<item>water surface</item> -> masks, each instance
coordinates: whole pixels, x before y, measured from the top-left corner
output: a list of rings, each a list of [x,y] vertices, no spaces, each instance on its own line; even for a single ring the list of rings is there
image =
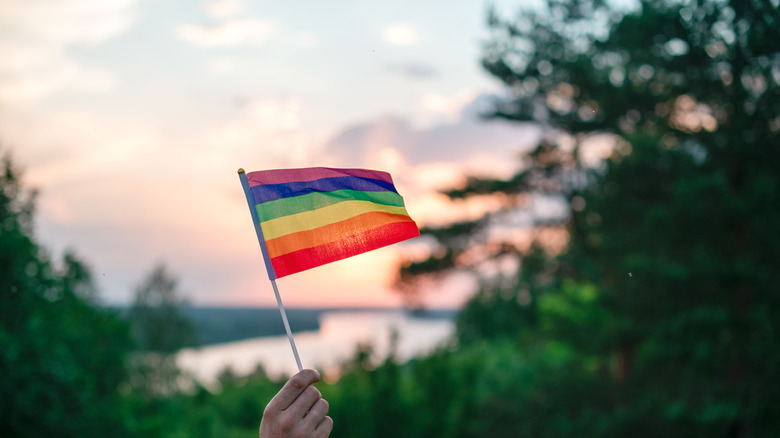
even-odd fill
[[[375,363],[384,360],[391,351],[391,340],[395,335],[395,359],[401,362],[427,353],[449,341],[454,331],[454,323],[448,319],[413,318],[401,311],[336,311],[321,314],[319,331],[295,333],[294,337],[304,368],[316,368],[332,378],[338,375],[339,365],[353,357],[359,344],[371,344],[373,353],[371,358]],[[295,374],[297,368],[287,336],[271,336],[213,345],[197,349],[186,349],[181,351],[177,358],[180,367],[206,386],[213,386],[219,373],[228,367],[238,376],[251,374],[260,363],[269,376],[277,377]]]

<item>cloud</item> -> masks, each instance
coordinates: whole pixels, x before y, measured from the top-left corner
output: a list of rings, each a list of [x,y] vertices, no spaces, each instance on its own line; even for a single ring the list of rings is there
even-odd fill
[[[135,21],[136,15],[134,6],[139,0],[120,0],[109,2],[98,0],[65,0],[54,2],[38,0],[26,0],[28,1],[5,2],[0,10],[0,24],[3,28],[6,38],[34,43],[56,44],[64,46],[74,43],[88,43],[97,44],[115,36],[128,28]]]
[[[212,145],[206,139],[190,142],[173,140],[164,130],[131,122],[125,123],[95,118],[84,114],[51,112],[47,115],[33,114],[0,120],[0,131],[12,147],[17,146],[16,156],[26,169],[25,181],[40,190],[36,228],[37,235],[57,254],[65,248],[74,248],[94,265],[100,285],[112,302],[128,302],[132,288],[156,261],[170,261],[172,269],[184,277],[184,288],[195,293],[205,293],[225,288],[225,273],[231,273],[240,258],[255,261],[256,241],[251,246],[251,223],[247,222],[246,204],[235,172],[247,154],[245,150],[227,148],[225,144]],[[262,150],[262,144],[247,145],[248,150]],[[259,110],[246,108],[247,114]]]
[[[53,55],[48,59],[34,64],[23,70],[5,65],[0,65],[0,75],[4,75],[8,78],[0,84],[0,100],[7,101],[22,101],[42,98],[61,91],[76,92],[97,92],[106,91],[114,88],[116,81],[113,75],[106,70],[87,67],[60,55]]]
[[[244,11],[244,2],[237,0],[216,0],[207,2],[203,5],[203,9],[212,17],[217,19],[230,17],[238,15]]]
[[[471,105],[473,109],[477,101],[477,92],[471,88],[466,88],[451,96],[433,93],[426,93],[422,98],[420,102],[420,106],[423,111],[423,117],[427,117],[436,120],[445,120],[451,122],[455,122],[460,119],[466,107]],[[468,116],[479,116],[472,111]]]
[[[278,31],[278,27],[275,23],[261,19],[234,19],[218,25],[208,26],[188,24],[179,26],[176,30],[177,37],[201,47],[223,47],[258,46],[263,45],[276,35]]]
[[[388,43],[394,45],[407,46],[416,45],[419,41],[419,35],[413,26],[405,22],[391,24],[385,28],[382,33],[383,39]]]
[[[210,63],[210,70],[215,73],[228,73],[236,70],[238,63],[237,58],[233,57],[227,57],[223,56],[215,59]]]
[[[439,76],[439,73],[432,67],[423,63],[409,62],[410,63],[391,64],[386,67],[388,71],[413,79],[427,79]]]
[[[45,184],[56,179],[72,164],[71,160],[81,155],[89,153],[91,148],[104,143],[107,136],[100,121],[97,121],[88,114],[70,109],[58,111],[47,111],[24,106],[18,107],[13,111],[7,111],[0,119],[0,147],[7,146],[14,149],[14,154],[20,163],[29,163],[42,170],[35,175],[34,185]],[[55,173],[48,167],[62,165]]]
[[[302,47],[311,47],[317,45],[317,39],[312,33],[305,32],[298,35],[294,40],[296,44]]]
[[[294,96],[270,96],[248,99],[240,104],[238,115],[209,130],[204,136],[205,143],[209,149],[219,150],[227,156],[243,156],[247,163],[262,163],[263,168],[282,167],[296,167],[310,165],[313,156],[323,142],[322,135],[315,130],[303,128],[302,113],[305,107],[301,99]]]
[[[326,150],[345,161],[368,165],[375,164],[381,150],[387,148],[397,149],[409,164],[419,164],[441,162],[464,163],[466,167],[477,164],[480,160],[475,161],[476,157],[484,156],[486,166],[496,169],[504,169],[512,152],[535,141],[535,130],[526,126],[500,121],[487,121],[479,119],[480,109],[484,107],[487,96],[475,96],[468,102],[462,101],[469,93],[447,99],[441,96],[441,111],[458,111],[450,120],[430,127],[416,128],[412,120],[394,117],[386,117],[345,128],[326,145]]]
[[[3,39],[0,43],[0,75],[3,79],[0,83],[0,100],[19,101],[42,98],[66,90],[78,92],[89,92],[102,91],[112,88],[114,81],[110,72],[77,62],[66,53],[71,47],[81,45],[96,45],[116,36],[130,28],[136,19],[135,0],[123,0],[108,2],[100,0],[66,0],[55,2],[47,2],[39,0],[5,2],[0,10],[0,26],[3,30]]]
[[[507,177],[517,171],[520,165],[519,154],[535,144],[540,135],[537,128],[509,122],[480,120],[479,114],[484,110],[488,96],[463,93],[452,97],[440,96],[442,111],[454,112],[442,122],[428,127],[416,127],[412,120],[395,117],[385,117],[345,128],[326,144],[324,153],[342,165],[348,167],[366,167],[389,171],[407,200],[410,213],[414,213],[422,223],[477,217],[495,206],[483,204],[465,207],[449,203],[436,191],[458,185],[466,174]]]

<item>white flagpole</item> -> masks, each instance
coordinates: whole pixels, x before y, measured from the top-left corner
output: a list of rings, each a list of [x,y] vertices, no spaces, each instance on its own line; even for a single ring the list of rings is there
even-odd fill
[[[275,280],[270,280],[276,297],[277,302],[286,331],[289,340],[296,362],[299,372],[303,369],[301,362],[294,340],[281,298],[280,294],[278,290],[277,285]]]
[[[247,178],[244,169],[240,168],[238,172],[253,220],[254,225],[269,278],[272,284],[277,303],[294,356],[299,372],[303,369],[297,349],[281,298],[276,282],[276,275],[270,260],[257,213],[249,187]]]

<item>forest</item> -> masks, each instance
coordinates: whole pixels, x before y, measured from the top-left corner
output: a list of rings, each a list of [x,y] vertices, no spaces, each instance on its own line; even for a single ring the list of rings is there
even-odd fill
[[[525,10],[510,18],[491,10],[481,60],[486,73],[504,85],[485,117],[540,126],[543,134],[536,148],[518,158],[520,171],[507,180],[470,175],[466,184],[444,192],[455,205],[493,198],[500,207],[475,220],[421,229],[431,253],[399,265],[396,287],[409,303],[424,303],[425,286],[455,273],[473,275],[479,287],[457,315],[455,339],[432,354],[401,364],[392,357],[378,364],[370,362],[371,345],[362,346],[343,367],[340,379],[319,383],[338,437],[730,437],[772,437],[780,435],[780,252],[780,7],[777,0],[641,0],[631,10],[616,10],[603,0],[547,0],[541,9]],[[34,235],[35,191],[26,186],[9,150],[3,150],[0,202],[0,437],[255,437],[264,405],[284,383],[268,377],[261,368],[248,377],[223,372],[220,391],[211,391],[187,380],[175,366],[175,351],[193,342],[192,324],[182,315],[175,277],[160,266],[139,287],[135,302],[125,315],[101,306],[88,264],[72,252],[55,259]],[[560,215],[534,215],[535,205],[543,200],[563,207]]]

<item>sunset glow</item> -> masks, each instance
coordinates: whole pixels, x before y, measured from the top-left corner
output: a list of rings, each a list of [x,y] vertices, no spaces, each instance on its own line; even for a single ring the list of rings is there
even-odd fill
[[[516,152],[528,147],[537,133],[523,126],[479,120],[486,96],[500,90],[479,68],[480,39],[484,34],[484,3],[464,1],[428,4],[406,1],[368,6],[360,2],[285,4],[231,0],[196,2],[160,2],[79,0],[12,2],[0,9],[0,24],[5,30],[0,61],[0,144],[24,170],[26,185],[39,189],[36,236],[56,256],[71,248],[90,265],[105,303],[128,303],[135,287],[156,263],[165,263],[179,279],[182,290],[195,305],[274,305],[274,301],[236,171],[240,167],[254,170],[316,166],[370,168],[390,172],[411,216],[420,225],[479,215],[491,206],[448,203],[438,191],[461,182],[465,173],[508,175],[517,167]],[[396,245],[285,278],[279,285],[288,306],[398,306],[403,302],[390,286],[403,245]],[[430,306],[455,307],[464,299],[463,291],[431,294]]]

